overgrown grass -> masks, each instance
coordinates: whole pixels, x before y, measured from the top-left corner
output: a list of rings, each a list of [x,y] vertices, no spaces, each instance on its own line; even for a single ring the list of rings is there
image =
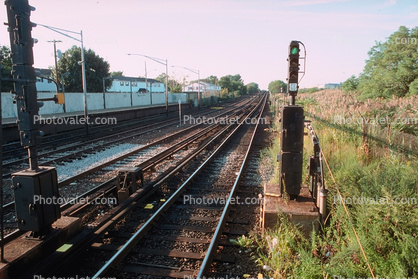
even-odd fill
[[[275,229],[267,231],[264,235],[254,234],[242,244],[254,248],[254,260],[264,267],[265,275],[274,278],[333,278],[339,276],[347,278],[358,277],[372,277],[353,230],[357,233],[372,270],[376,278],[399,278],[418,277],[418,163],[415,157],[405,155],[385,148],[383,152],[373,152],[365,154],[364,144],[360,129],[346,130],[337,129],[329,122],[314,121],[313,125],[319,136],[322,148],[336,180],[336,186],[327,171],[326,178],[326,186],[329,190],[328,203],[330,214],[327,225],[318,232],[312,232],[310,238],[304,238],[299,229],[289,222],[285,216],[280,216],[280,221]],[[264,154],[274,158],[280,150],[278,139]],[[346,204],[350,217],[347,216],[338,193],[338,187]],[[372,150],[381,147],[369,141],[368,148]],[[271,180],[278,182],[278,170]],[[307,103],[315,104],[311,100]]]

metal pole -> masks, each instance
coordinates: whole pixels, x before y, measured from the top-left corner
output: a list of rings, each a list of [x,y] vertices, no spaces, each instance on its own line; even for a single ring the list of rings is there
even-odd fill
[[[106,104],[105,95],[106,91],[105,86],[105,78],[102,79],[103,83],[103,95],[104,109],[106,109]]]
[[[181,126],[181,117],[182,113],[181,112],[181,100],[180,98],[178,102],[179,106],[179,126]]]
[[[200,85],[200,70],[198,70],[198,107],[200,110],[201,106],[201,100]]]
[[[68,73],[61,74],[61,78],[62,92],[64,95],[65,91],[64,79],[63,77],[70,74],[70,72],[66,72]],[[64,114],[66,111],[66,106],[64,101],[63,108]]]
[[[145,89],[146,91],[145,92],[149,91],[148,90],[147,73],[146,64],[146,60],[145,63]]]
[[[152,105],[152,86],[153,82],[151,82],[150,85],[150,105]]]
[[[131,97],[130,95],[131,101],[131,107],[133,107],[133,94],[132,85],[132,81],[128,81],[130,82],[130,93]]]
[[[81,60],[82,70],[82,84],[83,88],[84,108],[84,120],[86,124],[86,135],[90,134],[89,133],[88,122],[88,116],[87,97],[86,78],[86,70],[85,59],[83,42],[83,38],[82,31],[80,31],[81,41],[81,56],[82,62]]]
[[[4,257],[4,246],[3,242],[4,236],[4,216],[3,205],[4,201],[3,184],[3,173],[2,164],[0,167],[0,180],[1,178],[0,185],[0,236],[2,241],[1,248],[0,246],[1,251],[0,258],[1,262],[5,262]],[[0,126],[1,124],[0,131],[0,142],[2,148],[3,143],[2,124],[2,117],[1,96],[1,92],[0,94]],[[2,149],[1,147],[0,150],[0,162],[2,162]],[[0,93],[1,91],[1,71],[0,73]]]
[[[166,86],[165,91],[166,105],[166,109],[167,117],[169,113],[168,110],[168,61],[166,58]]]
[[[53,42],[54,46],[54,50],[55,66],[55,77],[57,89],[57,94],[59,91],[59,80],[58,73],[57,58],[56,43],[59,42],[63,42],[59,40],[55,40],[55,39],[51,41],[47,41],[49,42]]]

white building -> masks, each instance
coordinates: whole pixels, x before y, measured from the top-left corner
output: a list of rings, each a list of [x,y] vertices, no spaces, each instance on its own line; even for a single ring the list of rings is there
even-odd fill
[[[112,84],[111,88],[107,89],[107,92],[116,93],[127,93],[131,92],[135,93],[140,92],[165,93],[165,85],[161,82],[154,79],[136,78],[132,77],[116,76],[112,76]],[[36,84],[37,92],[56,92],[57,88],[55,83],[52,79],[50,69],[35,69],[37,80]]]
[[[106,90],[109,92],[135,92],[133,93],[140,92],[165,93],[165,85],[161,82],[154,79],[136,78],[132,77],[118,76],[112,76],[112,86]]]
[[[182,91],[186,93],[198,92],[200,88],[200,91],[203,95],[207,97],[213,95],[219,95],[219,94],[221,90],[221,86],[208,83],[200,81],[202,82],[199,83],[197,82],[186,85],[182,87]]]

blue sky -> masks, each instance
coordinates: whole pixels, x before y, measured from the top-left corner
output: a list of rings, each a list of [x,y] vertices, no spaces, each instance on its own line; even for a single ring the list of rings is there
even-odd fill
[[[149,78],[166,71],[164,66],[139,56],[127,56],[127,53],[138,53],[168,60],[168,64],[199,70],[201,78],[213,75],[220,77],[229,74],[241,74],[245,83],[257,82],[261,89],[267,89],[268,83],[276,79],[286,80],[288,47],[290,40],[301,40],[307,48],[306,74],[300,85],[306,88],[330,82],[342,82],[352,75],[358,75],[362,70],[368,57],[367,53],[376,41],[382,41],[402,25],[411,28],[418,26],[418,0],[384,0],[380,1],[350,0],[295,0],[291,1],[245,0],[158,0],[151,1],[133,0],[74,0],[70,1],[54,0],[28,1],[36,9],[30,18],[34,22],[79,32],[83,31],[85,48],[90,48],[110,63],[111,71],[123,71],[126,76],[144,76],[146,63]],[[32,30],[33,37],[39,40],[34,49],[35,67],[46,68],[54,64],[53,45],[46,41],[55,39],[63,41],[56,48],[65,51],[77,42],[39,26]],[[169,67],[169,75],[179,81],[197,79],[197,75],[184,69]],[[0,31],[1,44],[9,45],[7,30],[5,25]],[[0,15],[6,21],[6,13],[4,5]]]

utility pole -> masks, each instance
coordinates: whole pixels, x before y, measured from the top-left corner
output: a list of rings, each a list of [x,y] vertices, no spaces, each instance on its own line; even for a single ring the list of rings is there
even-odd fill
[[[58,69],[57,62],[57,56],[56,43],[61,42],[63,41],[57,40],[53,39],[55,40],[49,41],[46,42],[52,42],[54,45],[54,50],[55,66],[55,77],[57,89],[57,93],[60,92],[59,87]]]

